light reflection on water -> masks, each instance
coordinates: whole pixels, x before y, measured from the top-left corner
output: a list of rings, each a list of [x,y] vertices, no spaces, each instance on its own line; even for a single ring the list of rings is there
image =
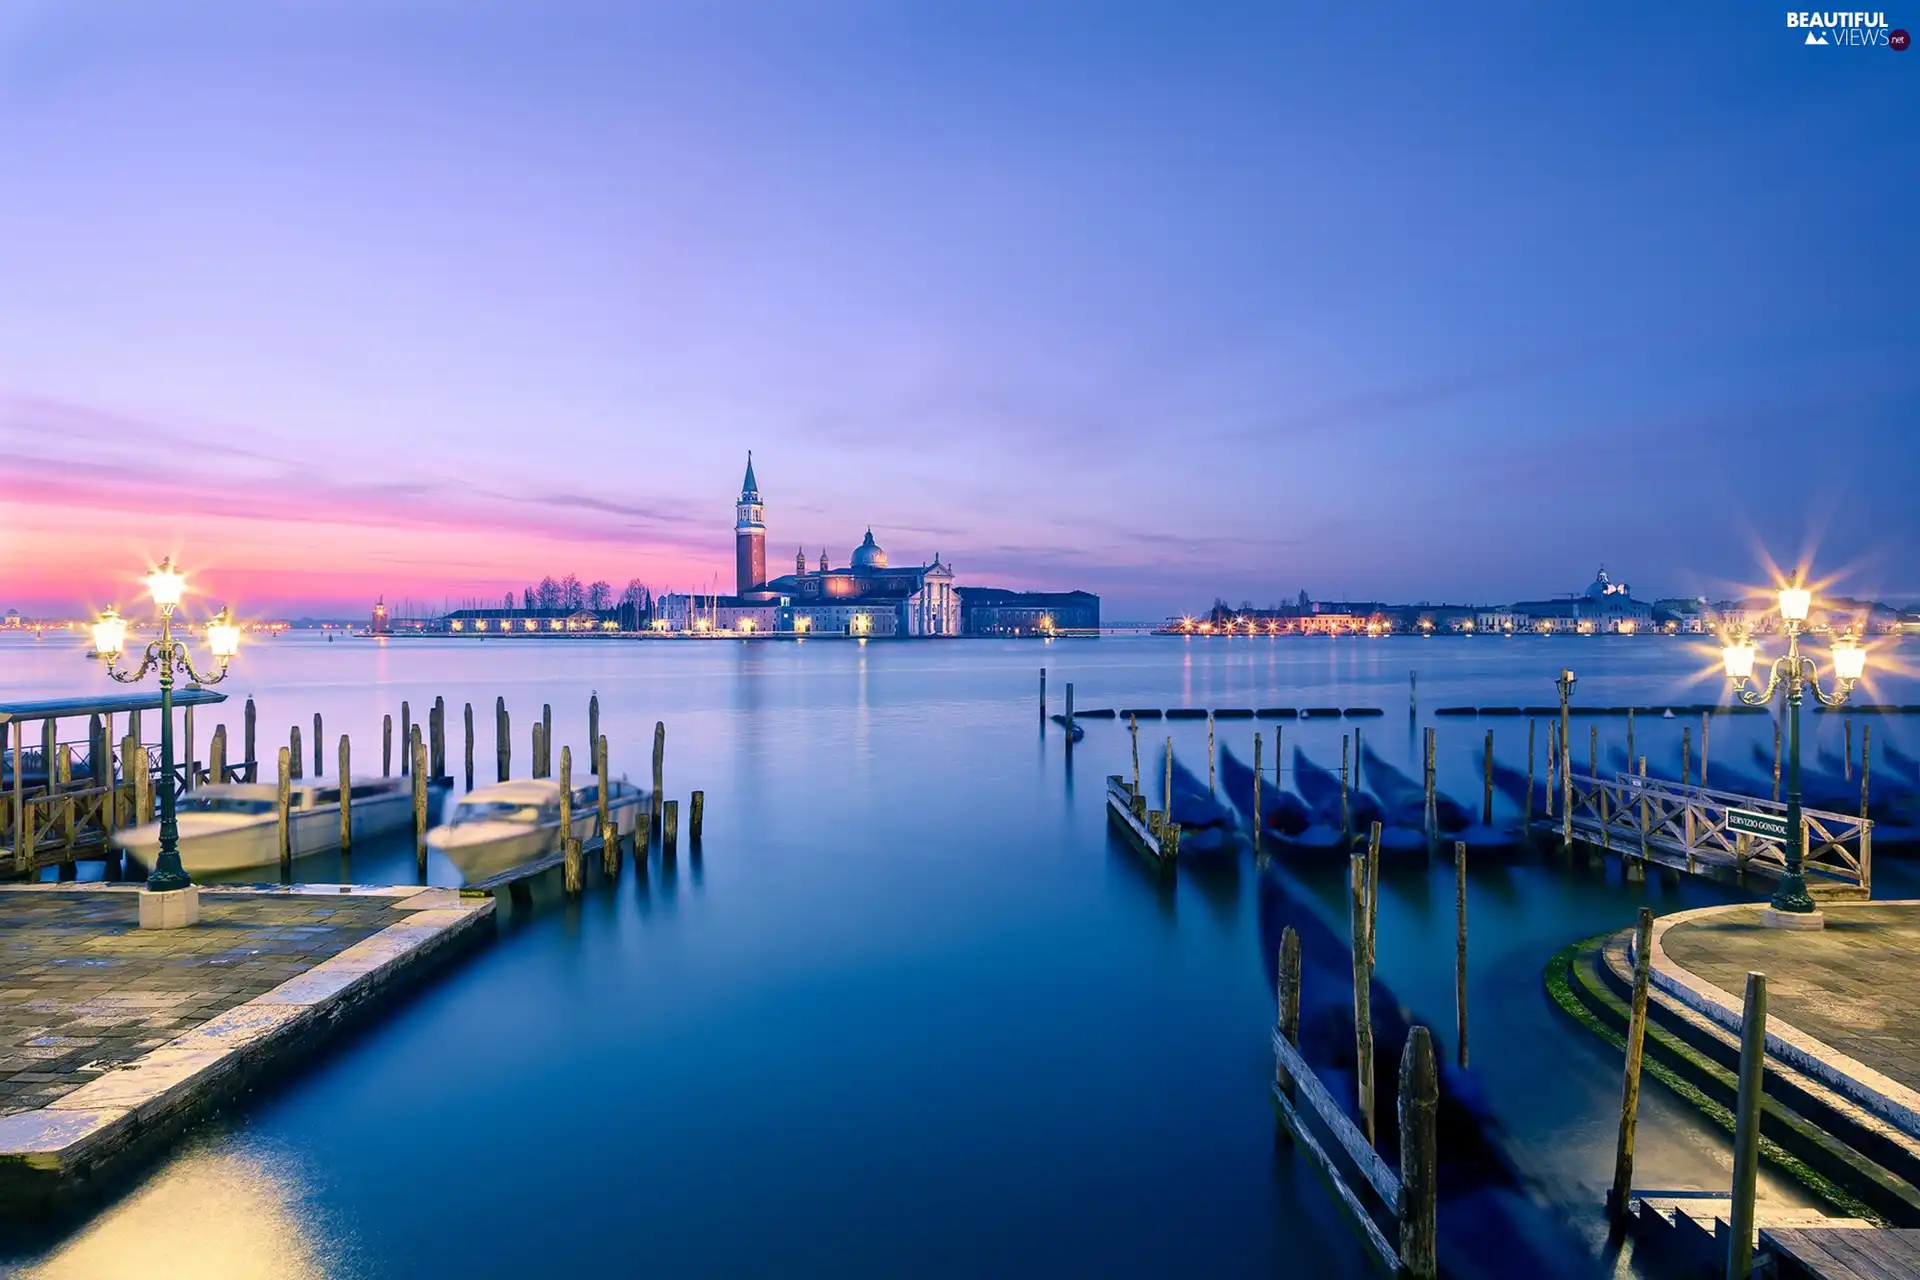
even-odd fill
[[[335,1259],[314,1235],[301,1183],[292,1161],[274,1159],[258,1150],[210,1149],[198,1144],[169,1161],[122,1199],[108,1207],[43,1259],[20,1272],[21,1280],[312,1280],[340,1275]]]
[[[1071,680],[1081,707],[1380,705],[1378,720],[1287,723],[1286,741],[1337,767],[1341,735],[1360,723],[1371,746],[1417,777],[1418,728],[1438,726],[1442,788],[1477,801],[1481,735],[1492,726],[1502,760],[1524,764],[1525,721],[1427,719],[1442,705],[1547,705],[1560,667],[1576,668],[1584,703],[1712,702],[1721,688],[1688,645],[1658,639],[798,644],[322,640],[290,636],[243,648],[226,706],[198,715],[199,750],[224,719],[238,755],[241,703],[257,695],[262,758],[317,711],[377,769],[380,716],[447,697],[451,773],[461,773],[461,705],[474,703],[479,779],[492,777],[494,697],[507,697],[517,774],[542,702],[553,704],[555,739],[584,760],[587,696],[597,689],[616,773],[644,780],[654,719],[667,722],[669,792],[707,791],[707,848],[568,905],[544,893],[535,913],[330,1052],[235,1108],[245,1123],[215,1130],[58,1248],[36,1274],[111,1275],[144,1233],[121,1225],[163,1191],[185,1208],[158,1238],[213,1249],[180,1274],[338,1274],[348,1258],[362,1274],[592,1274],[646,1267],[667,1274],[1349,1274],[1360,1256],[1324,1192],[1293,1153],[1275,1153],[1266,1096],[1272,999],[1263,977],[1250,866],[1237,878],[1157,881],[1106,834],[1102,777],[1130,768],[1125,724],[1093,721],[1071,760],[1037,722],[1037,668],[1046,665],[1055,710]],[[1664,912],[1724,899],[1723,890],[1492,859],[1470,862],[1470,990],[1475,1068],[1550,1194],[1595,1221],[1610,1171],[1619,1059],[1549,1006],[1541,966],[1567,942],[1628,925],[1642,900]],[[1382,872],[1380,974],[1409,1005],[1446,1030],[1452,1026],[1452,870],[1422,864]],[[1648,1088],[1638,1144],[1646,1186],[1725,1185],[1724,1141],[1660,1088]],[[105,687],[104,675],[73,646],[0,641],[9,694],[55,696]],[[1767,720],[1715,719],[1712,759],[1749,770]],[[409,840],[355,851],[355,879],[411,881]],[[1168,735],[1204,775],[1205,723],[1142,724],[1143,767]],[[1676,769],[1683,720],[1639,719],[1637,750]],[[1345,874],[1336,868],[1303,875],[1343,935]],[[1248,761],[1252,734],[1273,722],[1222,721],[1219,739]],[[1873,738],[1920,751],[1906,722],[1885,717]],[[1837,750],[1844,720],[1817,715],[1808,732]],[[1912,680],[1889,680],[1875,700],[1920,703]],[[296,867],[300,879],[336,874],[331,854]],[[1406,716],[1410,667],[1419,668],[1420,719]],[[1625,723],[1606,718],[1600,748],[1620,743]],[[1763,1195],[1797,1197],[1763,1174]]]

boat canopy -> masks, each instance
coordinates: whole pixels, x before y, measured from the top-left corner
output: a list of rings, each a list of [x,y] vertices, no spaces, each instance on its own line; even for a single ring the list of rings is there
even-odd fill
[[[157,692],[119,695],[93,696],[0,703],[0,726],[105,714],[124,714],[139,711],[159,711],[162,696]],[[173,704],[180,707],[225,702],[226,693],[202,687],[190,686],[174,691]]]

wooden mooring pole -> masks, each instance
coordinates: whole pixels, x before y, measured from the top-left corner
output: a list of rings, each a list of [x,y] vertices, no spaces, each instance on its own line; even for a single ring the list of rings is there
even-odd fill
[[[1731,1280],[1748,1280],[1755,1243],[1755,1198],[1758,1162],[1768,1001],[1765,974],[1751,970],[1747,976],[1743,1008],[1731,1195],[1726,1276]]]
[[[1843,780],[1851,782],[1853,770],[1853,727],[1851,717],[1846,717],[1843,722],[1844,738],[1843,773]],[[189,759],[191,756],[191,741],[189,737]]]
[[[598,796],[596,829],[603,828],[611,821],[611,807],[609,793],[608,758],[608,744],[604,735],[597,735],[592,739],[593,761]],[[592,718],[597,722],[597,715]]]
[[[1424,794],[1423,825],[1427,840],[1428,856],[1433,857],[1438,836],[1436,787],[1437,777],[1437,730],[1429,726],[1425,731],[1423,782]]]
[[[544,777],[543,764],[545,753],[543,726],[539,721],[534,721],[531,730],[531,760],[532,776],[536,778]]]
[[[1607,1204],[1610,1219],[1616,1228],[1625,1224],[1631,1192],[1638,1099],[1649,994],[1652,914],[1649,907],[1641,907],[1635,937],[1634,973],[1629,1022],[1626,1035],[1623,1092],[1617,1139],[1614,1177]]]
[[[474,780],[475,734],[473,708],[470,701],[464,704],[464,776],[465,790],[469,791],[473,790]]]
[[[339,813],[339,849],[343,857],[350,854],[352,841],[351,806],[350,740],[348,735],[341,734],[338,743]]]
[[[227,782],[228,736],[227,728],[224,723],[216,727],[210,746],[210,766],[212,777],[215,782]]]
[[[622,858],[621,839],[619,835],[617,825],[610,820],[601,825],[600,831],[602,842],[602,858],[603,874],[610,880],[617,880],[620,871]]]
[[[415,832],[415,851],[416,873],[420,883],[425,883],[427,871],[428,787],[428,769],[427,750],[418,725],[413,725],[409,754],[411,762],[413,811]]]
[[[1366,853],[1367,861],[1366,892],[1367,913],[1366,920],[1367,959],[1369,974],[1377,964],[1376,952],[1379,858],[1381,824],[1376,821],[1371,823]]]
[[[183,790],[191,790],[194,784],[195,768],[195,749],[194,708],[190,705],[183,709],[183,727],[184,767],[182,775]],[[1851,755],[1851,737],[1849,732],[1848,751],[1849,759]]]
[[[291,767],[293,780],[303,780],[303,754],[301,746],[301,735],[299,725],[290,727],[289,736],[289,746]]]
[[[248,783],[257,783],[256,730],[256,710],[253,698],[249,696],[244,707],[243,718],[243,747]]]
[[[1537,721],[1529,720],[1525,818],[1523,824],[1523,830],[1530,828],[1534,815],[1535,765],[1535,742]]]
[[[315,712],[313,722],[313,739],[312,743],[313,757],[313,775],[316,779],[323,776],[323,723],[321,713]]]
[[[1357,1101],[1363,1132],[1369,1144],[1375,1140],[1374,1075],[1373,1032],[1370,1011],[1370,968],[1368,964],[1369,943],[1366,922],[1366,858],[1355,853],[1350,859],[1350,906],[1356,1049]]]
[[[541,746],[540,770],[539,777],[552,777],[552,753],[553,747],[551,726],[552,714],[550,704],[543,704],[542,709],[540,742]]]
[[[1437,1275],[1437,1113],[1439,1093],[1437,1071],[1429,1029],[1416,1025],[1411,1031],[1400,1064],[1398,1096],[1400,1139],[1399,1257],[1403,1271],[1416,1280],[1433,1280]]]
[[[596,690],[590,694],[588,709],[588,743],[598,743],[601,737],[599,726],[600,714],[600,707]]]
[[[1263,762],[1262,757],[1263,741],[1261,732],[1256,731],[1253,747],[1253,773],[1252,816],[1253,838],[1256,854],[1260,851],[1263,828],[1261,799]]]
[[[1483,758],[1483,826],[1491,827],[1493,820],[1494,772],[1494,734],[1492,730],[1488,730],[1485,735]]]
[[[1703,712],[1701,716],[1701,756],[1700,785],[1703,790],[1708,786],[1708,772],[1710,748],[1710,717],[1708,713]]]
[[[292,759],[290,749],[282,746],[278,753],[278,782],[276,800],[276,808],[278,843],[278,861],[282,882],[291,880],[292,850],[290,835],[290,795],[292,776]]]
[[[701,847],[703,839],[704,790],[694,790],[690,797],[689,826],[689,841],[690,849],[697,850]]]
[[[1868,818],[1869,810],[1870,747],[1871,725],[1863,725],[1860,762],[1861,766],[1861,786],[1860,815],[1863,821]]]
[[[1165,822],[1170,825],[1172,821],[1172,770],[1173,756],[1171,735],[1166,739],[1166,749],[1163,800]]]
[[[1286,1042],[1297,1046],[1299,1033],[1301,979],[1299,938],[1294,926],[1285,926],[1279,952],[1277,975],[1278,1029]],[[1293,1080],[1285,1067],[1276,1060],[1275,1084],[1290,1101],[1294,1098]],[[1287,1132],[1283,1123],[1277,1129],[1278,1134]]]
[[[1137,716],[1129,714],[1129,727],[1132,761],[1132,772],[1133,792],[1136,797],[1140,794],[1139,749]]]
[[[430,741],[430,779],[438,779],[447,776],[445,720],[445,708],[443,696],[436,695],[429,717]]]
[[[393,716],[389,713],[383,715],[382,736],[382,777],[392,776]]]
[[[663,803],[662,836],[662,848],[664,853],[671,854],[677,850],[679,819],[679,804],[677,800],[669,799]]]
[[[1635,709],[1631,707],[1627,708],[1626,743],[1627,758],[1631,770],[1631,762],[1636,759],[1635,738]]]
[[[1349,790],[1351,735],[1342,734],[1342,760],[1340,774],[1341,821],[1343,841],[1350,847],[1353,834],[1352,829]]]
[[[1455,841],[1456,877],[1456,959],[1455,972],[1457,1063],[1464,1070],[1468,1065],[1467,959],[1468,939],[1467,908],[1467,844],[1463,841]]]
[[[1070,755],[1073,744],[1074,710],[1074,682],[1067,682],[1065,689],[1065,711],[1064,720],[1066,740],[1066,749]]]
[[[581,844],[572,834],[572,766],[570,746],[562,745],[560,752],[560,829],[562,840],[564,891],[570,895],[577,895],[582,891],[583,875]]]
[[[412,746],[414,738],[409,701],[403,700],[401,704],[400,736],[401,748],[401,770],[403,775],[407,774],[411,769]]]
[[[1685,788],[1691,786],[1691,726],[1682,729],[1681,756],[1681,787]]]
[[[510,717],[503,695],[496,698],[496,781],[503,782],[509,780],[511,767],[511,726]]]
[[[1210,710],[1207,717],[1208,733],[1208,749],[1207,754],[1209,795],[1217,794],[1216,773],[1216,748],[1214,713]]]
[[[652,770],[652,795],[650,803],[650,814],[657,823],[664,813],[664,757],[666,733],[663,721],[657,721],[654,730],[651,762]]]
[[[1039,719],[1043,733],[1047,718],[1046,670],[1044,666],[1040,671],[1039,688]]]

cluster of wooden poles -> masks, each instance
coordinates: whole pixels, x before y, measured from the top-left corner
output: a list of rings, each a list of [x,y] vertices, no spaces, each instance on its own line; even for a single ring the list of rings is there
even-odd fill
[[[412,718],[410,703],[403,699],[400,710],[401,774],[412,778],[416,872],[425,882],[430,785],[452,786],[447,770],[445,701],[436,695],[424,726]],[[664,796],[665,724],[655,722],[652,749],[652,786],[648,809],[639,816],[634,842],[635,857],[643,857],[657,828],[662,849],[670,854],[678,845],[680,803]],[[601,732],[598,693],[588,699],[588,733],[592,748],[592,767],[598,786],[598,834],[606,873],[618,875],[623,846],[609,813],[608,737]],[[292,784],[303,779],[303,745],[300,725],[290,727],[288,744],[277,749],[277,810],[280,867],[284,879],[291,871],[290,809]],[[250,697],[243,710],[244,761],[228,765],[226,725],[219,725],[213,733],[205,779],[257,782],[256,709]],[[573,766],[571,747],[563,745],[559,754],[560,827],[567,890],[578,893],[582,883],[583,841],[572,836]],[[337,767],[340,786],[339,850],[343,858],[351,856],[352,749],[348,734],[338,737]],[[531,777],[553,778],[552,704],[542,704],[541,715],[531,728]],[[503,696],[495,700],[496,782],[509,781],[512,767],[511,719]],[[463,707],[465,790],[472,790],[475,782],[475,716],[471,702]],[[695,790],[689,799],[689,840],[697,849],[702,839],[705,793]],[[394,717],[386,713],[382,722],[381,777],[393,776]],[[314,778],[324,777],[323,716],[313,714],[312,765]],[[186,759],[193,760],[192,708],[187,708],[184,728]],[[137,785],[151,787],[143,769],[136,774]],[[127,750],[137,749],[133,734],[129,736]],[[190,786],[196,770],[187,770]]]
[[[1746,1280],[1752,1269],[1755,1240],[1755,1205],[1767,1029],[1767,980],[1764,972],[1748,972],[1743,999],[1735,1120],[1726,1276],[1731,1280]],[[1631,1200],[1638,1101],[1650,988],[1653,916],[1651,907],[1640,908],[1634,936],[1634,975],[1625,1048],[1625,1064],[1613,1183],[1608,1194],[1608,1212],[1616,1232],[1627,1223]]]
[[[1438,1072],[1430,1033],[1425,1026],[1413,1026],[1400,1061],[1397,1102],[1400,1125],[1399,1170],[1390,1170],[1377,1152],[1375,1053],[1370,992],[1376,957],[1380,824],[1372,823],[1366,852],[1350,857],[1350,888],[1358,1125],[1330,1097],[1298,1052],[1302,980],[1299,936],[1291,925],[1284,930],[1278,960],[1274,1098],[1284,1127],[1313,1156],[1378,1259],[1396,1273],[1429,1279],[1437,1274],[1437,1144]],[[1299,1117],[1301,1106],[1312,1109],[1355,1168],[1397,1219],[1397,1243],[1388,1240],[1343,1174]],[[1466,947],[1466,844],[1455,842],[1457,933],[1455,976],[1458,1062],[1467,1066]]]

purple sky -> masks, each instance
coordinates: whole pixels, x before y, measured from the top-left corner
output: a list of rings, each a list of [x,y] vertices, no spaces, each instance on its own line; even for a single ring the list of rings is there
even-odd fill
[[[756,3],[13,3],[0,17],[0,605],[58,608],[111,596],[142,555],[173,549],[258,605],[361,610],[372,593],[493,597],[549,571],[683,588],[731,578],[731,503],[750,447],[768,505],[770,565],[789,565],[797,544],[842,563],[869,523],[898,564],[943,554],[966,582],[1099,590],[1111,618],[1294,595],[1502,601],[1579,588],[1601,561],[1643,595],[1720,591],[1808,548],[1853,591],[1920,597],[1920,361],[1912,275],[1920,53],[1803,46],[1776,9],[1493,6]]]

